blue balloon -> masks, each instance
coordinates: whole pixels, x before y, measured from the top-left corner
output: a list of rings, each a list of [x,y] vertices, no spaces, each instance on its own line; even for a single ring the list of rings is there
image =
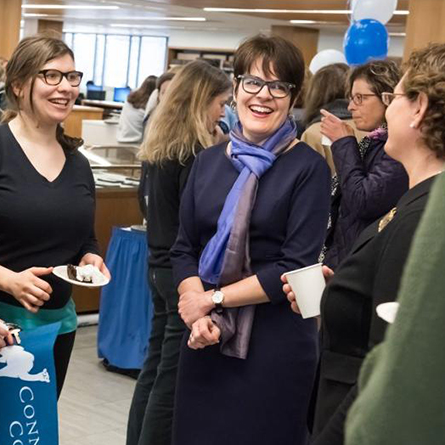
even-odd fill
[[[389,40],[388,32],[382,23],[373,19],[361,19],[363,20],[353,22],[348,29],[344,38],[344,51],[348,65],[360,65],[374,59],[382,59],[386,58],[388,52]]]

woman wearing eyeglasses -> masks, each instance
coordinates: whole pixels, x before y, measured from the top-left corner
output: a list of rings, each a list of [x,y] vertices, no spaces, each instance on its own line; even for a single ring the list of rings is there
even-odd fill
[[[372,348],[383,340],[387,324],[376,313],[377,305],[397,299],[400,281],[416,230],[427,203],[430,190],[436,177],[443,171],[445,156],[443,134],[445,45],[436,44],[424,49],[413,52],[407,64],[407,71],[392,92],[383,92],[381,98],[387,107],[388,138],[384,148],[386,153],[403,164],[409,179],[409,189],[386,215],[368,227],[361,233],[348,257],[344,260],[328,283],[323,295],[321,305],[321,354],[314,417],[314,439],[311,445],[342,445],[344,441],[344,424],[346,415],[357,393],[357,381],[360,368],[365,357]],[[295,296],[286,283],[283,289],[291,303],[294,311],[298,311]],[[410,354],[410,344],[406,343],[404,347]],[[385,419],[379,427],[385,429]]]
[[[180,295],[179,313],[189,328],[183,341],[179,366],[174,423],[173,445],[273,444],[304,445],[307,437],[306,415],[317,359],[317,328],[315,320],[305,320],[288,310],[285,297],[281,291],[280,276],[283,272],[316,263],[324,239],[329,207],[330,171],[324,159],[307,145],[296,140],[296,129],[289,113],[301,87],[304,75],[304,62],[301,53],[293,44],[279,37],[257,36],[246,41],[237,50],[234,61],[234,92],[239,122],[230,135],[230,142],[218,145],[199,153],[195,161],[181,202],[179,235],[171,253],[174,275]]]
[[[94,181],[88,162],[77,150],[82,141],[65,135],[61,125],[71,111],[79,90],[82,74],[75,70],[73,52],[60,40],[44,36],[23,38],[7,64],[6,93],[9,106],[3,117],[3,123],[0,127],[0,312],[5,319],[26,329],[58,321],[62,323],[54,348],[58,396],[61,391],[74,341],[77,320],[74,304],[71,298],[71,285],[52,275],[53,266],[69,264],[94,264],[109,278],[109,273],[98,252],[94,229],[95,198]]]
[[[349,109],[357,129],[371,133],[358,143],[354,136],[354,130],[346,123],[325,110],[320,111],[324,116],[321,123],[321,132],[333,142],[331,149],[337,175],[333,180],[331,223],[326,243],[327,250],[324,263],[333,269],[346,257],[358,236],[363,229],[390,210],[408,188],[408,179],[402,165],[387,155],[383,149],[387,139],[387,133],[385,115],[386,105],[382,102],[381,93],[392,92],[400,77],[400,71],[396,64],[390,61],[373,61],[353,69],[348,80],[348,86],[350,98]]]

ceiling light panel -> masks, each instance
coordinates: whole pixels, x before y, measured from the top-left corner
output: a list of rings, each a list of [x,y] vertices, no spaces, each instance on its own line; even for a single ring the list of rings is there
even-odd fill
[[[39,4],[24,4],[20,7],[23,9],[39,9],[56,10],[60,9],[83,10],[115,10],[119,9],[119,6],[110,6],[106,5],[102,6],[98,5],[97,6],[93,5],[61,5]]]

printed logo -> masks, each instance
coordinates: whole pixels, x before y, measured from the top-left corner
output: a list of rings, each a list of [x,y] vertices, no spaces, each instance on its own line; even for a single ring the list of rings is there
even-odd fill
[[[25,350],[22,346],[14,345],[5,347],[0,350],[0,364],[7,364],[0,369],[0,377],[4,377],[17,378],[23,381],[38,381],[48,383],[50,383],[50,377],[46,368],[41,372],[34,374],[30,374],[34,365],[34,360],[35,358],[33,354]]]

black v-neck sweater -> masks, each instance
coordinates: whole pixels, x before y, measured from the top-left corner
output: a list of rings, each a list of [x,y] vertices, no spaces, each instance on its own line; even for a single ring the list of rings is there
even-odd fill
[[[0,125],[0,265],[17,272],[36,266],[41,267],[64,265],[68,263],[77,264],[86,252],[99,253],[94,231],[95,195],[94,179],[87,159],[77,151],[65,151],[66,161],[60,174],[54,181],[50,182],[36,170],[13,135],[8,125]],[[49,282],[53,290],[50,300],[43,307],[47,309],[57,309],[63,307],[69,300],[72,286],[51,274],[40,278]],[[0,291],[0,302],[20,306],[19,302],[11,295]]]

